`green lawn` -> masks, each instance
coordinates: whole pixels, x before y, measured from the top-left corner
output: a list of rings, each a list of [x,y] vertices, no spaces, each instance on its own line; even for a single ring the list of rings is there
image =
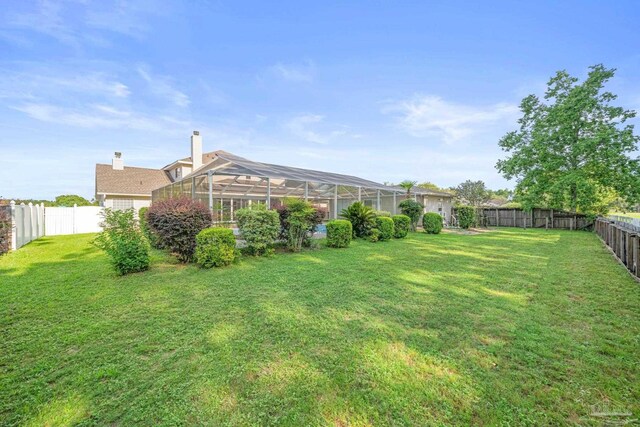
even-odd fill
[[[627,217],[636,218],[640,218],[640,213],[636,212],[628,212],[626,213],[611,213],[611,215],[625,216]]]
[[[640,287],[590,232],[503,229],[478,235],[411,235],[405,240],[378,243],[358,242],[343,250],[324,249],[297,254],[283,254],[267,259],[249,259],[225,269],[204,271],[192,266],[177,265],[169,256],[156,252],[151,271],[124,277],[115,276],[104,254],[90,245],[91,235],[40,239],[0,260],[0,425],[336,425],[527,425],[596,424],[589,416],[594,407],[630,411],[640,417]]]

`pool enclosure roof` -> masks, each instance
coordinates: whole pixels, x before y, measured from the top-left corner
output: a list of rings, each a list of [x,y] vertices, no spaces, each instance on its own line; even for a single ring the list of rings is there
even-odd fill
[[[313,182],[327,184],[349,186],[390,191],[405,192],[403,188],[395,186],[389,186],[354,176],[272,164],[257,162],[221,150],[215,152],[214,160],[204,165],[183,179],[187,179],[212,173],[216,175],[245,176],[286,179],[304,182]],[[419,188],[414,188],[411,192],[419,194],[450,195]]]

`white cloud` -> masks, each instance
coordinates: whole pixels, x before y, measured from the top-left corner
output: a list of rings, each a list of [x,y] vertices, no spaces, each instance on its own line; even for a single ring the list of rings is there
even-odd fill
[[[337,138],[348,139],[357,139],[362,137],[362,135],[351,133],[348,126],[340,125],[330,125],[325,123],[325,117],[321,115],[305,113],[295,116],[287,121],[284,126],[290,133],[300,139],[318,144],[326,144]]]
[[[301,83],[308,83],[313,81],[315,77],[315,67],[314,63],[310,61],[307,61],[300,65],[278,63],[270,67],[269,68],[269,72],[286,81]]]
[[[159,14],[167,9],[166,1],[161,3],[154,0],[135,1],[115,0],[94,1],[80,0],[41,0],[31,5],[25,3],[27,11],[18,13],[6,12],[0,16],[0,28],[5,29],[0,33],[0,37],[15,43],[22,43],[23,38],[17,37],[14,33],[34,32],[48,36],[57,40],[62,43],[78,49],[85,45],[105,47],[112,45],[105,35],[112,32],[136,38],[140,38],[150,31],[149,20],[150,16]]]
[[[184,93],[174,88],[170,82],[170,78],[163,76],[152,76],[150,72],[143,66],[138,66],[138,74],[147,82],[151,92],[158,96],[169,100],[179,107],[187,107],[190,103],[189,97]]]
[[[30,67],[23,71],[0,72],[0,98],[31,99],[40,97],[47,98],[57,98],[68,99],[71,95],[85,97],[104,97],[127,98],[130,94],[129,87],[112,76],[102,72],[87,71],[83,74],[78,74],[74,71],[61,70],[50,67]]]
[[[437,137],[448,143],[454,142],[465,139],[480,133],[484,133],[496,127],[515,124],[515,120],[518,110],[517,105],[502,103],[481,107],[448,102],[437,96],[416,96],[407,100],[392,103],[384,108],[383,112],[396,114],[400,128],[415,137]]]
[[[149,115],[129,110],[122,110],[108,105],[92,105],[80,109],[53,105],[42,103],[26,103],[12,107],[13,109],[24,113],[33,119],[44,122],[84,128],[104,128],[117,129],[126,128],[138,130],[157,132],[167,132],[181,134],[186,134],[192,126],[189,122],[177,119],[172,117]]]
[[[294,117],[284,125],[290,132],[296,136],[308,141],[320,144],[325,144],[328,140],[319,133],[311,129],[312,126],[323,121],[324,117],[320,115],[312,114],[305,114]]]

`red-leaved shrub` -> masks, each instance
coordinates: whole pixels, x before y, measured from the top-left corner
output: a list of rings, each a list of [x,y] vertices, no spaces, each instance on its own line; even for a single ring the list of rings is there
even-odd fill
[[[7,252],[11,249],[11,244],[10,240],[11,234],[11,218],[7,208],[0,206],[0,255],[1,255]]]
[[[202,230],[211,226],[212,222],[212,216],[208,207],[201,202],[193,200],[188,197],[179,197],[153,202],[147,213],[148,225],[158,237],[160,246],[167,249],[176,254],[180,262],[190,262],[193,258],[196,245],[196,235]]]

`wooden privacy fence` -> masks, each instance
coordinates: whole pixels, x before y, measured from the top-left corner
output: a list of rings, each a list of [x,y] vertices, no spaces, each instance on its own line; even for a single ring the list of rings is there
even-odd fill
[[[535,208],[530,211],[525,211],[518,208],[478,208],[478,221],[481,226],[509,227],[536,228],[549,228],[558,229],[581,230],[588,229],[593,226],[593,221],[584,215],[550,209]],[[452,214],[457,215],[455,208]]]
[[[639,248],[640,242],[640,227],[634,225],[630,223],[607,218],[598,218],[595,222],[595,232],[615,255],[618,259],[636,278],[640,278],[640,252]]]

